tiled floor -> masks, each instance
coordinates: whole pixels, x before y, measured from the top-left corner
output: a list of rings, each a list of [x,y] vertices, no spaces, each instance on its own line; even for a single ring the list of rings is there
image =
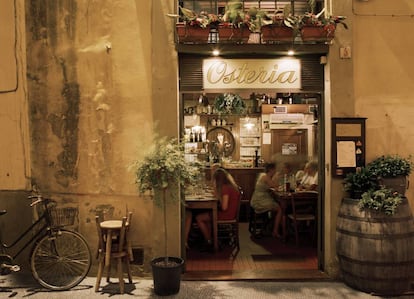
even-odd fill
[[[187,251],[186,268],[186,272],[184,278],[190,279],[194,278],[211,279],[216,279],[226,277],[229,279],[254,279],[269,278],[290,279],[299,276],[309,277],[320,276],[318,269],[318,264],[316,248],[309,246],[303,246],[297,247],[292,240],[284,243],[280,240],[270,237],[265,237],[258,239],[251,238],[247,223],[241,223],[239,228],[240,232],[240,242],[241,248],[235,258],[231,258],[231,250],[228,246],[215,253],[201,252],[197,249],[191,249]]]

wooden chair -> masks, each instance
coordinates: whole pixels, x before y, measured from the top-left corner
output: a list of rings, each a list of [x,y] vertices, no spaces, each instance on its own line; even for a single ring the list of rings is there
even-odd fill
[[[310,236],[312,241],[314,241],[316,233],[317,212],[318,192],[296,192],[291,194],[291,212],[287,216],[289,223],[289,227],[292,228],[295,236],[296,244],[298,246],[300,245],[300,241],[299,234],[305,233]]]
[[[115,259],[117,267],[117,274],[119,281],[120,293],[124,294],[124,281],[123,264],[125,264],[129,282],[132,283],[132,277],[130,267],[130,261],[132,257],[132,251],[128,242],[127,233],[130,227],[131,215],[130,213],[127,217],[123,217],[121,221],[117,220],[107,221],[101,222],[99,216],[96,216],[96,224],[98,235],[98,270],[95,288],[95,293],[99,290],[101,279],[104,271],[107,270],[107,282],[110,282],[110,275],[111,261]]]
[[[218,220],[217,223],[218,235],[218,239],[221,244],[227,242],[233,249],[232,255],[235,257],[240,249],[239,234],[239,221],[241,201],[243,197],[243,190],[239,186],[239,196],[236,216],[234,219],[226,220]]]
[[[251,209],[250,213],[249,226],[249,231],[254,238],[258,239],[266,235],[271,235],[271,233],[273,229],[274,218],[274,214],[272,211],[268,211],[261,213],[256,213],[253,208],[249,208]]]

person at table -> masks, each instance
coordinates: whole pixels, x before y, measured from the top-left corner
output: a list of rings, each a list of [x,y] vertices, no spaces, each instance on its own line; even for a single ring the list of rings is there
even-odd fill
[[[188,250],[190,247],[188,242],[192,224],[195,219],[196,218],[197,214],[206,212],[208,210],[198,210],[194,211],[190,209],[186,209],[185,230],[185,238],[186,242],[185,245]],[[217,163],[215,163],[210,166],[210,179],[207,183],[207,189],[210,189],[215,190],[215,184],[214,174],[217,169],[221,168],[221,164]]]
[[[304,174],[299,185],[297,189],[299,191],[313,191],[317,190],[318,184],[318,166],[317,162],[313,161],[309,161],[305,166],[304,170]]]
[[[285,187],[287,182],[291,185],[289,186],[294,189],[296,185],[295,176],[291,163],[287,162],[283,162],[281,171],[276,172],[275,176],[271,179],[274,181],[278,184],[278,191],[287,191],[289,192],[291,190],[284,190]]]
[[[222,168],[218,168],[213,174],[215,188],[214,193],[218,201],[218,207],[217,220],[230,220],[235,218],[237,211],[240,198],[239,188],[234,179],[229,172]],[[205,240],[207,248],[211,249],[212,245],[212,216],[210,211],[206,211],[195,216],[199,228],[202,233]]]
[[[277,190],[278,184],[274,181],[272,179],[276,172],[276,163],[266,163],[265,166],[265,172],[260,174],[259,174],[251,200],[250,204],[254,211],[259,214],[270,211],[275,212],[274,224],[273,229],[272,236],[278,238],[282,237],[279,233],[279,229],[282,217],[282,209],[279,203],[275,201],[270,192],[269,191],[270,188]]]

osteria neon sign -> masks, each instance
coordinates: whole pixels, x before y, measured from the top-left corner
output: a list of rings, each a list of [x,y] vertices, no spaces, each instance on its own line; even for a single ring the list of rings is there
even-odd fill
[[[283,58],[279,59],[207,59],[203,60],[203,89],[248,89],[254,88],[301,89],[301,81],[300,60],[291,58]]]

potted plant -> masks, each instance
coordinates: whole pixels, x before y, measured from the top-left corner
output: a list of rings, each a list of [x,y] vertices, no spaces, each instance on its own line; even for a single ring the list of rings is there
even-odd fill
[[[375,159],[366,166],[370,171],[376,177],[380,184],[392,189],[404,195],[407,187],[407,176],[411,173],[413,165],[411,160],[411,156],[404,158],[398,155],[384,155]]]
[[[241,114],[245,113],[246,109],[246,105],[244,101],[239,95],[230,93],[226,93],[218,95],[215,99],[214,104],[214,106],[215,110],[220,114]]]
[[[228,42],[243,43],[247,42],[249,38],[251,33],[250,28],[252,25],[251,19],[249,15],[243,11],[243,2],[236,0],[230,0],[226,5],[224,14],[220,21],[218,28],[219,40],[221,42]]]
[[[398,205],[402,203],[402,196],[400,193],[388,188],[382,187],[376,190],[372,189],[367,191],[363,193],[361,198],[358,203],[359,209],[370,209],[374,211],[382,212],[386,215],[395,215]]]
[[[370,190],[377,189],[378,185],[376,176],[371,173],[368,168],[362,167],[355,172],[348,173],[344,179],[344,189],[350,194],[351,198],[360,199],[363,193]]]
[[[345,29],[349,29],[344,21],[347,18],[344,16],[325,16],[325,8],[322,11],[315,15],[313,12],[308,12],[301,16],[300,15],[299,24],[301,35],[302,41],[331,41],[334,37],[337,24],[341,24]]]
[[[344,282],[352,287],[370,293],[376,293],[380,295],[396,295],[401,294],[408,290],[413,277],[412,270],[414,266],[414,251],[411,250],[414,243],[414,222],[408,200],[400,193],[391,188],[384,186],[378,178],[400,174],[406,177],[411,171],[411,163],[409,159],[405,159],[398,156],[383,156],[374,160],[358,173],[350,174],[345,178],[345,187],[349,192],[352,188],[365,190],[358,199],[343,198],[338,215],[336,233],[336,246],[339,264]]]
[[[297,26],[298,22],[298,17],[291,15],[291,5],[286,5],[283,10],[283,12],[279,12],[270,18],[266,15],[263,19],[261,28],[262,38],[263,42],[268,43],[282,42],[285,41],[292,42],[294,39],[298,32]]]
[[[167,244],[168,228],[166,219],[167,213],[167,200],[174,201],[180,200],[179,190],[187,186],[195,184],[199,177],[199,164],[190,164],[185,160],[183,146],[179,143],[177,139],[164,138],[156,138],[154,142],[142,160],[136,163],[136,182],[140,194],[149,192],[154,201],[155,205],[163,209],[164,241],[164,256],[153,259],[151,262],[153,272],[154,288],[155,293],[159,295],[171,295],[179,292],[182,268],[184,262],[182,258],[169,256]]]
[[[214,14],[210,14],[206,12],[202,12],[199,14],[189,9],[179,6],[180,15],[168,14],[168,16],[172,17],[179,18],[179,22],[176,23],[176,27],[178,39],[179,43],[207,43],[209,38],[210,30],[210,26],[219,22],[218,16]]]

